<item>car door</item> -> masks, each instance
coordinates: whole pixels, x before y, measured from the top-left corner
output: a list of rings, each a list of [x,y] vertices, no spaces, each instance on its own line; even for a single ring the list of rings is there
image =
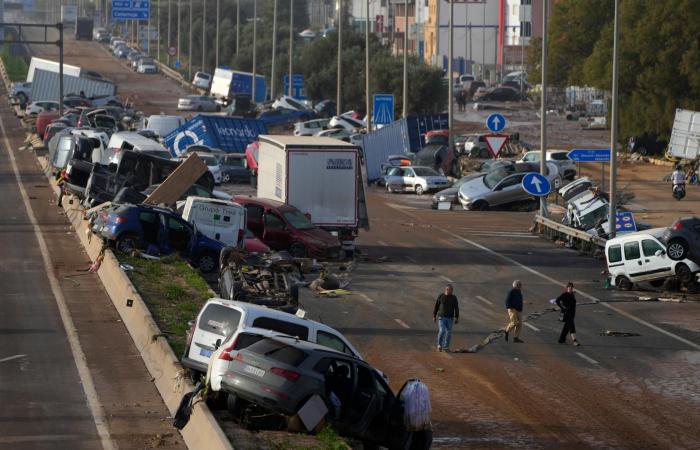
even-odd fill
[[[417,181],[415,171],[411,168],[402,168],[402,190],[414,191],[415,185]]]
[[[641,241],[643,259],[644,277],[656,277],[673,275],[672,261],[670,259],[666,254],[664,247],[657,241],[651,238],[646,238]]]
[[[499,205],[521,200],[530,197],[524,190],[521,185],[523,177],[527,174],[523,173],[516,173],[505,178],[494,188],[492,192],[486,195],[485,200],[491,205]]]
[[[363,364],[353,363],[355,383],[355,387],[346,406],[346,413],[343,417],[346,422],[348,431],[358,437],[373,437],[371,434],[370,426],[381,410],[381,402],[374,374],[371,368]]]
[[[246,211],[247,223],[247,228],[260,239],[262,239],[263,233],[263,220],[264,208],[258,205],[250,204],[244,205]]]
[[[288,249],[291,243],[290,238],[290,234],[285,223],[281,217],[275,213],[269,211],[263,215],[263,233],[262,238],[263,242],[273,249],[278,250]]]
[[[640,246],[640,242],[636,239],[623,243],[623,250],[625,269],[629,279],[634,282],[645,280],[643,262],[641,257]]]
[[[182,253],[187,253],[189,249],[192,238],[192,233],[193,231],[187,223],[172,216],[164,216],[165,220],[169,247]]]

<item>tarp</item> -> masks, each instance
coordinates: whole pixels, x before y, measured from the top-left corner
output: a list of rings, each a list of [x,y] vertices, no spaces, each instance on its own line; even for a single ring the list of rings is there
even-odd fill
[[[165,137],[164,143],[175,157],[183,153],[189,145],[205,145],[229,153],[243,153],[247,145],[257,139],[258,135],[267,133],[267,127],[261,120],[251,119],[201,114],[194,117]]]

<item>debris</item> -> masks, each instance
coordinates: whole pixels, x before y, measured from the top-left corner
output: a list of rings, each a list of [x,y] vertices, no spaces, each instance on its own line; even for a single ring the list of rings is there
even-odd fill
[[[637,333],[627,332],[622,332],[607,330],[603,333],[600,333],[601,336],[623,337],[632,337],[641,336],[641,335]]]
[[[444,370],[446,369],[440,367],[436,368],[436,370],[438,373],[442,373],[446,371]]]
[[[125,271],[133,271],[134,269],[134,267],[132,265],[124,263],[120,263],[120,268]]]

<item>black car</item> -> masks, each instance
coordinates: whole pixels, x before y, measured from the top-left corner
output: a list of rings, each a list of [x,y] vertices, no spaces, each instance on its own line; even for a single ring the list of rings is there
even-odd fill
[[[630,137],[628,143],[628,149],[631,153],[635,152],[643,156],[662,154],[668,145],[668,142],[664,140],[659,140],[657,135],[653,133],[645,133],[641,135]]]
[[[700,265],[700,218],[696,217],[687,217],[679,219],[670,227],[665,231],[661,238],[662,242],[666,244],[668,257],[675,261],[689,259],[695,263]]]
[[[477,92],[474,96],[474,101],[518,101],[520,98],[520,94],[516,89],[509,87],[503,86],[488,89],[483,92]]]
[[[318,117],[323,118],[329,118],[333,117],[337,115],[337,110],[336,103],[330,100],[323,100],[315,105],[314,109]]]
[[[230,155],[226,155],[219,158],[219,164],[221,168],[222,176],[222,183],[242,182],[246,183],[250,182],[251,173],[247,166],[247,163],[244,154],[232,154]]]

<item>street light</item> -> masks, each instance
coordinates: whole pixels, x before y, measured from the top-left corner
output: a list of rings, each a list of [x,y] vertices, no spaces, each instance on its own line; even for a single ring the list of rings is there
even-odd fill
[[[216,38],[215,36],[216,41],[215,46],[215,67],[219,67],[219,51],[220,29],[220,0],[216,0]]]
[[[337,11],[338,25],[337,29],[338,37],[337,68],[337,88],[336,111],[339,115],[342,110],[341,105],[341,91],[342,69],[342,61],[341,57],[342,43],[342,0],[337,0]]]
[[[541,117],[540,160],[540,173],[546,177],[546,131],[547,122],[546,118],[547,90],[547,42],[548,38],[547,33],[547,20],[548,0],[543,0],[542,19],[542,31],[543,35],[542,39],[541,74],[542,85],[541,100],[541,108],[540,113]],[[546,196],[540,196],[540,214],[544,217],[548,217],[547,201]]]
[[[292,81],[293,73],[293,40],[294,36],[293,31],[294,4],[294,0],[290,0],[290,23],[289,46],[289,57],[288,80],[288,95],[292,98],[293,90],[293,85]]]
[[[189,81],[192,81],[192,74],[193,44],[192,26],[193,16],[193,0],[190,0],[189,7],[189,28],[188,51],[188,77]]]
[[[203,7],[202,30],[202,58],[201,71],[206,72],[205,64],[206,60],[206,4],[206,0],[203,0]]]
[[[611,130],[610,153],[610,184],[609,207],[609,216],[608,220],[609,230],[609,238],[615,237],[616,231],[615,227],[616,223],[616,158],[617,154],[618,114],[617,107],[618,97],[618,43],[619,9],[619,1],[615,0],[614,13],[613,59],[612,82]]]
[[[275,69],[276,57],[276,51],[277,29],[277,0],[273,0],[273,21],[272,44],[271,67],[271,77],[270,96],[271,100],[275,98],[275,83],[276,73]],[[291,79],[289,81],[291,84]]]
[[[252,99],[254,103],[256,99],[256,65],[256,49],[257,11],[257,0],[253,0],[253,36],[253,43],[252,66]]]
[[[365,39],[365,87],[366,93],[365,97],[367,120],[367,133],[371,132],[372,112],[370,108],[370,80],[369,67],[370,69],[369,60],[369,31],[370,21],[369,0],[366,0],[366,4]]]
[[[407,72],[407,55],[408,43],[407,45],[408,37],[408,0],[404,0],[404,25],[403,48],[403,81],[402,104],[403,108],[402,113],[402,117],[406,118],[407,114],[408,94],[407,85],[408,81]]]
[[[448,32],[448,113],[448,144],[449,154],[453,154],[453,141],[452,137],[453,129],[454,101],[452,76],[453,68],[453,33],[454,11],[454,0],[450,0]]]

